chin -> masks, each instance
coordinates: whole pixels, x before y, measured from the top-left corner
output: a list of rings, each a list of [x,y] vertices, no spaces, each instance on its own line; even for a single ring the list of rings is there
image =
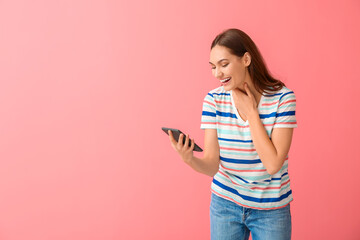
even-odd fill
[[[224,90],[229,91],[234,89],[234,87],[230,85],[231,86],[223,86]]]

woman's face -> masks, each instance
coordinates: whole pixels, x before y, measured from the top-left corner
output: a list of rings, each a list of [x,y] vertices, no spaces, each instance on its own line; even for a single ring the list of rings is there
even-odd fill
[[[247,52],[243,57],[239,57],[230,53],[228,48],[223,46],[217,45],[211,49],[210,56],[210,64],[212,69],[212,73],[220,82],[223,86],[226,91],[229,91],[233,89],[238,88],[244,90],[243,84],[246,82],[251,85],[250,80],[251,82],[250,76],[246,67],[250,64],[251,57]],[[226,81],[227,78],[230,78],[230,80]]]

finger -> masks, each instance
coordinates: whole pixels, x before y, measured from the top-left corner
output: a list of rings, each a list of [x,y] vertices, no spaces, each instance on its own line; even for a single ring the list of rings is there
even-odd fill
[[[189,147],[189,136],[187,133],[186,137],[184,147],[185,145],[185,149],[186,151]]]
[[[247,92],[243,90],[238,88],[237,94],[234,95],[236,95],[238,99],[244,99],[245,96],[247,96]]]
[[[176,142],[173,136],[171,131],[169,129],[168,131],[170,140],[171,144],[171,145],[175,151],[177,151],[176,146]]]
[[[176,140],[174,138],[172,134],[172,131],[170,130],[168,130],[169,137],[171,142],[173,143],[171,144],[176,144]]]
[[[179,150],[177,148],[177,142],[173,136],[172,132],[170,131],[171,136],[170,137],[171,144],[175,151]]]
[[[177,143],[177,146],[179,149],[184,145],[182,144],[183,140],[183,134],[181,133],[179,137],[179,139]]]
[[[191,151],[193,151],[195,143],[194,145],[194,137],[191,141],[191,148],[190,146]]]
[[[252,94],[249,88],[247,83],[246,82],[244,87],[246,92],[248,96],[252,96]]]
[[[244,86],[244,88],[247,94],[249,94],[249,89],[247,84],[245,81]]]

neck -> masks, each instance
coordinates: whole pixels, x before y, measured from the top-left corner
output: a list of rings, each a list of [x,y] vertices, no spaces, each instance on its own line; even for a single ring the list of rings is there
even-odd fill
[[[247,82],[247,83],[249,87],[250,92],[254,95],[256,102],[257,106],[259,103],[262,95],[263,94],[257,91],[256,90],[252,82],[253,81],[251,81]],[[244,93],[246,93],[245,89],[243,90],[244,89],[240,89],[244,91]]]

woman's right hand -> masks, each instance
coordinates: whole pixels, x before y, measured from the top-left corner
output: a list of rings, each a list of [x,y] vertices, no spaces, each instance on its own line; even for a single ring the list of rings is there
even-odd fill
[[[189,135],[186,136],[185,144],[182,144],[184,135],[182,134],[180,134],[178,143],[176,140],[175,140],[172,134],[171,130],[168,130],[169,137],[171,144],[175,151],[177,151],[181,157],[184,162],[188,164],[192,161],[193,155],[194,143],[194,139],[191,139],[191,145],[189,148]]]

